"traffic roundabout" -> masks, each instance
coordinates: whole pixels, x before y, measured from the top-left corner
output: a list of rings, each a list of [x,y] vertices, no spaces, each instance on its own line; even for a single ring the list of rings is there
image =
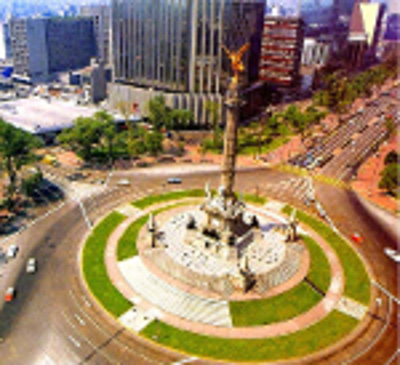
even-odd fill
[[[92,231],[82,244],[81,255],[82,275],[88,289],[101,307],[135,335],[139,335],[155,344],[211,361],[277,361],[318,357],[339,345],[352,341],[362,329],[371,302],[370,271],[362,259],[346,240],[317,218],[300,211],[295,215],[299,222],[297,239],[287,240],[285,229],[294,217],[292,207],[250,195],[242,197],[249,211],[248,222],[255,216],[259,222],[258,229],[261,239],[245,246],[248,259],[227,260],[212,248],[212,241],[202,247],[197,240],[184,241],[189,227],[200,226],[205,217],[199,208],[204,200],[204,192],[200,190],[185,190],[154,196],[149,196],[117,208],[108,214]],[[247,284],[246,268],[254,281]]]

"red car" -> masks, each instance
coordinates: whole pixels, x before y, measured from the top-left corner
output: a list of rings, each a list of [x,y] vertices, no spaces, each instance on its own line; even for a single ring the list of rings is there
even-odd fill
[[[14,299],[15,295],[15,291],[14,287],[8,287],[5,293],[5,302],[10,302]]]
[[[363,242],[363,238],[362,237],[359,233],[356,232],[351,235],[352,240],[356,243],[358,243],[358,244]]]

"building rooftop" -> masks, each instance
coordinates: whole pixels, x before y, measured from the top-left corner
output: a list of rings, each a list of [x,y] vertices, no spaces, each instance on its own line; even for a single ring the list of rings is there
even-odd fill
[[[75,119],[81,116],[84,117],[92,116],[98,110],[94,107],[76,105],[74,101],[66,101],[53,98],[49,101],[39,97],[29,97],[31,98],[12,100],[13,101],[0,102],[0,117],[9,123],[18,128],[33,134],[42,134],[52,132],[56,132],[72,126]]]

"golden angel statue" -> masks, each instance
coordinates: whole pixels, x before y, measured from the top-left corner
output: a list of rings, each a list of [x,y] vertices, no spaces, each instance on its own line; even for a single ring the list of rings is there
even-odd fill
[[[250,43],[246,43],[248,44],[243,45],[237,52],[229,51],[225,45],[222,45],[223,50],[224,50],[231,61],[231,66],[234,73],[233,81],[234,83],[238,83],[239,79],[239,73],[244,71],[245,69],[244,64],[242,60],[244,54],[250,47]]]

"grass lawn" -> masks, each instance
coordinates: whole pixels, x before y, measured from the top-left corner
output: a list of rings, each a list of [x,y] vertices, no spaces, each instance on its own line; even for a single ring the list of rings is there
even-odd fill
[[[245,194],[247,193],[243,194],[243,200],[248,203],[251,204],[263,205],[266,204],[267,200],[267,199],[261,196],[258,196],[254,194]]]
[[[100,301],[107,311],[116,316],[119,316],[133,306],[131,302],[126,299],[112,284],[107,274],[104,258],[105,248],[109,237],[116,227],[124,221],[126,217],[120,213],[114,212],[109,215],[99,224],[95,228],[87,240],[83,252],[83,268],[84,276],[89,287],[94,296]]]
[[[272,323],[285,321],[295,317],[307,311],[317,304],[323,297],[314,291],[307,283],[302,282],[290,290],[276,296],[264,299],[247,301],[232,301],[229,303],[231,316],[234,327],[256,326],[265,325]]]
[[[297,211],[297,218],[310,227],[329,243],[336,252],[341,262],[345,275],[345,287],[344,291],[345,295],[362,303],[368,306],[370,299],[370,281],[363,263],[355,252],[343,238],[333,231],[323,222],[301,211]],[[289,205],[283,209],[283,213],[290,214],[292,209]]]
[[[175,200],[186,198],[194,197],[205,197],[205,192],[201,189],[195,189],[191,190],[187,190],[175,191],[164,194],[158,195],[151,195],[144,198],[131,203],[136,207],[140,209],[144,209],[154,204]]]
[[[329,262],[322,249],[311,237],[307,236],[302,236],[302,239],[306,245],[309,251],[311,259],[309,273],[308,271],[307,277],[311,282],[324,292],[328,290],[330,284],[331,278],[331,272]]]
[[[265,361],[297,357],[301,357],[324,348],[337,341],[352,330],[357,325],[358,321],[335,310],[319,322],[305,329],[289,335],[265,339],[253,339],[249,340],[233,339],[225,339],[200,335],[178,329],[159,321],[154,321],[141,332],[141,334],[162,344],[177,349],[196,355],[226,360],[247,361]]]
[[[291,139],[286,136],[281,136],[274,138],[269,144],[263,144],[261,147],[261,154],[264,154],[269,153],[275,150],[285,144],[289,142],[290,140]],[[254,155],[258,154],[258,146],[249,146],[247,147],[239,148],[238,154],[241,155]]]
[[[120,239],[118,243],[117,252],[117,260],[120,261],[137,255],[138,253],[136,245],[136,241],[140,230],[147,222],[149,218],[148,214],[141,217],[132,223],[126,230]]]

